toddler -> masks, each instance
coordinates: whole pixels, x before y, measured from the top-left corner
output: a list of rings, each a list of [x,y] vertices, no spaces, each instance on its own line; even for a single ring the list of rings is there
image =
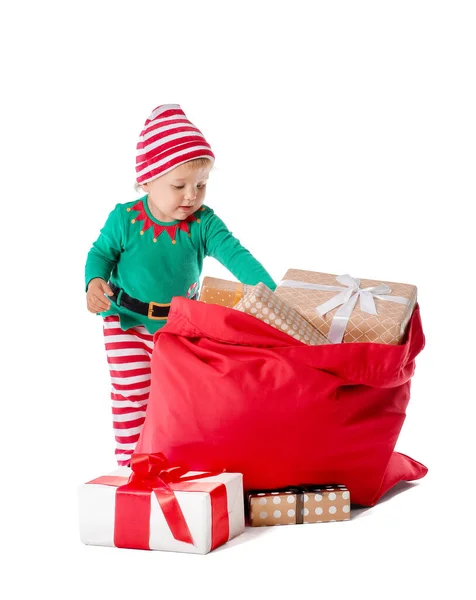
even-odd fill
[[[242,246],[212,209],[204,204],[207,182],[215,157],[203,135],[188,119],[178,103],[158,106],[146,121],[137,146],[136,170],[137,176],[136,188],[147,193],[139,199],[115,206],[88,253],[85,270],[87,309],[103,317],[104,338],[112,385],[111,396],[117,461],[120,466],[129,464],[144,421],[150,386],[150,362],[153,345],[153,334],[166,323],[172,296],[184,296],[194,300],[198,297],[199,283],[204,257],[212,256],[222,263],[240,282],[253,285],[261,281],[273,290],[277,286],[264,267]]]

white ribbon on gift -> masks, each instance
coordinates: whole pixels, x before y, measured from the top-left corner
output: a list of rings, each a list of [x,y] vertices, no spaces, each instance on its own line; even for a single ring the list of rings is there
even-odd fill
[[[340,305],[332,320],[330,329],[327,337],[333,343],[341,343],[349,320],[358,299],[360,301],[360,310],[369,314],[377,315],[374,298],[405,304],[409,303],[409,299],[398,296],[389,296],[392,290],[387,284],[381,283],[379,285],[360,288],[360,279],[354,278],[349,275],[336,276],[337,282],[342,284],[346,287],[310,283],[302,281],[286,280],[281,281],[280,286],[295,288],[300,288],[323,291],[339,291],[337,295],[315,308],[318,313],[322,316]]]

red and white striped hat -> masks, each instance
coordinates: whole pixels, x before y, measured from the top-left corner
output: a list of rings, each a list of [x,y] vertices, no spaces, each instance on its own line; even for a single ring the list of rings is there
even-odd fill
[[[178,166],[193,159],[203,157],[210,158],[213,164],[215,158],[210,146],[202,134],[187,118],[185,114],[178,104],[164,104],[154,109],[152,113],[146,121],[137,146],[136,169],[138,184],[146,183],[168,172]]]

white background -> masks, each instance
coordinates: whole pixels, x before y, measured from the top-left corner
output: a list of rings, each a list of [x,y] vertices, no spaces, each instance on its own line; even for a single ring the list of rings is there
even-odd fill
[[[8,558],[0,586],[14,585],[3,598],[162,597],[169,591],[178,597],[293,597],[414,598],[439,592],[468,599],[474,592],[474,298],[474,226],[476,135],[476,13],[474,2],[453,1],[199,2],[43,2],[2,3],[0,26],[2,83],[0,120],[2,215],[2,500],[0,545]],[[85,257],[113,205],[138,197],[133,188],[136,138],[154,106],[176,102],[204,133],[218,159],[208,187],[207,201],[277,280],[291,267],[417,284],[427,346],[418,361],[407,418],[396,448],[429,466],[429,475],[418,484],[402,485],[375,508],[354,512],[351,522],[310,526],[254,529],[206,557],[82,546],[77,530],[76,486],[115,468],[109,398],[109,381],[100,320],[86,311],[83,276]],[[207,258],[203,275],[229,276],[219,264]]]

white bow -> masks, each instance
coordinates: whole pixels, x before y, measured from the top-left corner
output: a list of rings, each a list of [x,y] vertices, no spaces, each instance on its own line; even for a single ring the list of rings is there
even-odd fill
[[[387,284],[380,283],[379,285],[360,289],[360,279],[354,278],[347,274],[336,277],[336,281],[347,287],[316,284],[301,281],[283,280],[279,286],[338,292],[333,298],[314,308],[322,316],[340,305],[333,318],[327,338],[333,343],[338,343],[342,342],[349,319],[358,299],[360,300],[360,309],[369,314],[377,315],[374,297],[382,300],[408,304],[409,299],[398,296],[389,296],[392,290]]]

